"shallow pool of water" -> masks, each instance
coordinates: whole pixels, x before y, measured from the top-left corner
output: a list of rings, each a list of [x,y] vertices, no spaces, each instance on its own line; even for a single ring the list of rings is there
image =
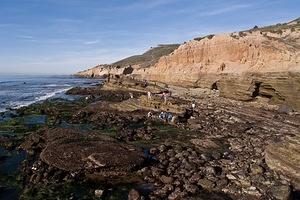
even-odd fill
[[[24,151],[8,151],[1,147],[0,148],[0,157],[5,157],[2,163],[0,163],[0,174],[3,175],[11,175],[15,173],[16,173],[19,168],[21,163],[26,157],[26,152]]]
[[[8,151],[0,146],[0,157],[2,157],[2,161],[0,163],[0,176],[1,180],[0,185],[0,199],[3,200],[12,200],[19,199],[19,189],[17,185],[18,185],[16,179],[18,172],[19,169],[22,162],[26,157],[26,152],[24,151]]]

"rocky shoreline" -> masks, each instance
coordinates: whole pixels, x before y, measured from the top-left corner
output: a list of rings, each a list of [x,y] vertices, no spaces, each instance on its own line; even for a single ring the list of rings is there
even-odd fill
[[[9,151],[26,150],[26,158],[19,163],[20,171],[14,174],[5,174],[1,168],[8,160],[9,156],[0,154],[0,199],[8,189],[15,188],[20,199],[128,199],[132,200],[145,199],[278,199],[282,200],[299,199],[299,164],[300,157],[299,146],[300,114],[287,109],[278,109],[265,103],[241,102],[220,97],[217,90],[188,89],[170,85],[148,83],[118,76],[114,77],[104,84],[88,88],[74,88],[66,93],[70,95],[81,95],[80,100],[68,101],[59,99],[47,101],[16,110],[15,115],[0,122],[0,134],[1,147]],[[158,118],[160,111],[171,112],[175,120],[167,122]],[[166,104],[160,95],[164,90],[172,93]],[[196,108],[191,112],[191,102],[196,100]],[[149,90],[154,96],[149,100],[146,95]],[[147,116],[150,111],[154,116]]]

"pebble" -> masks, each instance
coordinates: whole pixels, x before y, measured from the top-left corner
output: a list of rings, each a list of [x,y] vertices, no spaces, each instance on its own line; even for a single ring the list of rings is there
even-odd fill
[[[104,192],[104,190],[98,189],[96,191],[95,189],[95,193],[94,191],[96,197],[98,198],[102,197],[102,196]]]
[[[277,200],[289,200],[291,197],[291,188],[287,185],[282,185],[278,186],[274,186],[271,190],[271,193],[273,197]]]
[[[214,188],[215,184],[215,183],[207,179],[202,179],[198,181],[198,185],[200,185],[203,189],[210,190],[213,188]]]

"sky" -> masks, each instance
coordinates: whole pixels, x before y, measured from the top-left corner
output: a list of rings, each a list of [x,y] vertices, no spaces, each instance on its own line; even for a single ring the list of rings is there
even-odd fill
[[[135,54],[140,54],[150,48],[159,44],[180,43],[193,39],[193,38],[210,34],[230,32],[249,29],[256,25],[260,26],[286,22],[300,17],[300,0],[162,0],[0,0],[0,75],[5,74],[72,74],[99,64],[110,63]]]

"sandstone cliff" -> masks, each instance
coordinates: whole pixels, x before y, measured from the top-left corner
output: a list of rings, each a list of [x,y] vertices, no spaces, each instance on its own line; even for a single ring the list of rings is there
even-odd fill
[[[75,74],[76,76],[85,77],[92,77],[103,76],[109,74],[121,75],[122,74],[131,74],[133,71],[133,69],[147,68],[153,65],[163,56],[169,55],[171,53],[180,46],[178,45],[180,44],[166,44],[164,45],[159,45],[156,47],[150,47],[152,48],[144,53],[145,54],[139,55],[135,55],[121,60],[116,62],[109,65],[99,65],[90,69],[80,72],[79,72]]]
[[[126,71],[136,78],[182,86],[191,87],[201,87],[215,89],[220,89],[220,96],[232,98],[239,100],[253,100],[258,96],[268,98],[271,102],[281,104],[287,104],[295,109],[300,110],[300,18],[291,22],[262,28],[255,28],[247,31],[237,32],[229,34],[215,35],[211,35],[201,38],[196,38],[181,45],[173,52],[167,55],[161,54],[155,63],[152,62],[150,67],[141,67],[143,62],[133,65],[131,69],[125,70],[125,66],[109,67],[100,66],[78,74],[82,76],[88,76],[103,75],[108,73],[113,74],[125,74]]]

